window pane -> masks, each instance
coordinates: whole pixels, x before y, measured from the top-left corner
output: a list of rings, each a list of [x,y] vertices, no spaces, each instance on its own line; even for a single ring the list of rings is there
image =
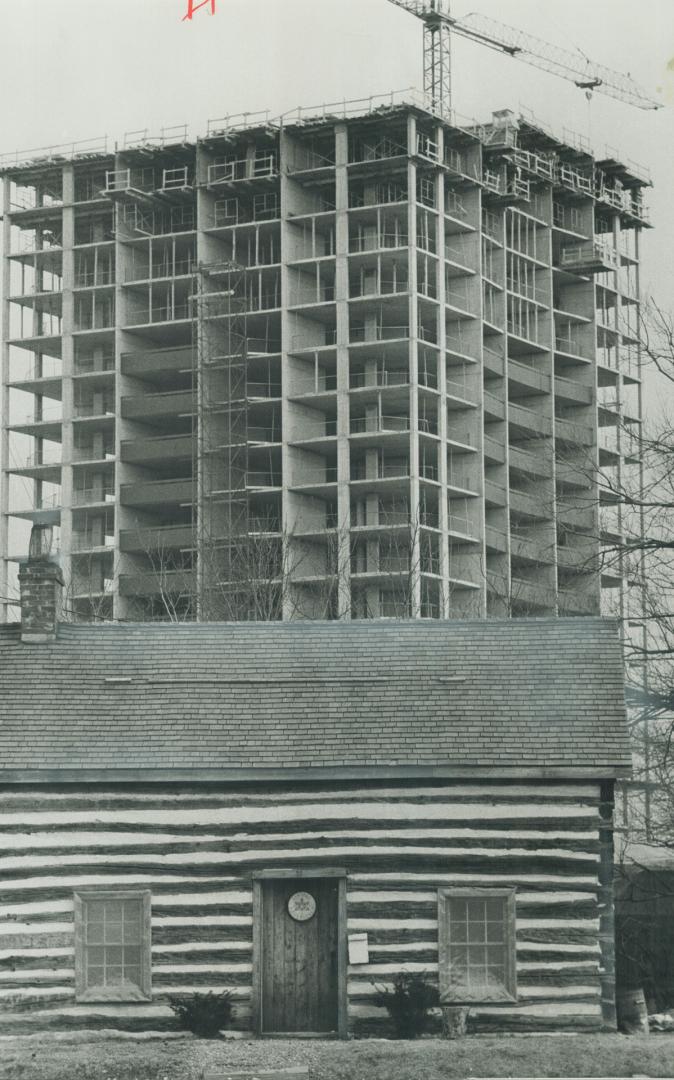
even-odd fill
[[[119,900],[109,900],[105,902],[105,913],[106,921],[121,922],[123,911],[123,901]]]
[[[456,922],[452,921],[450,924],[450,934],[452,942],[465,942],[467,939],[467,923],[460,921]]]
[[[503,948],[498,946],[488,946],[487,953],[488,963],[491,965],[498,965],[503,968],[505,962],[505,952]]]
[[[105,951],[106,955],[106,965],[120,965],[122,962],[123,949],[117,945],[116,947],[107,947]]]
[[[486,918],[492,920],[502,920],[504,917],[504,911],[505,905],[503,899],[500,898],[496,899],[490,899],[485,902],[486,910]]]
[[[123,952],[123,960],[125,968],[130,965],[140,966],[140,948],[135,946],[131,947],[124,947]]]
[[[121,985],[123,980],[122,977],[122,970],[121,966],[110,966],[106,968],[106,986]]]
[[[456,919],[466,919],[466,908],[467,902],[463,899],[459,899],[451,898],[449,904],[449,910],[450,918],[452,921]]]
[[[139,921],[132,922],[125,919],[123,926],[123,938],[125,944],[138,944],[141,940],[141,925]]]
[[[504,941],[504,926],[503,922],[489,922],[487,925],[487,934],[489,942],[500,943]]]
[[[101,966],[87,966],[87,987],[96,987],[104,985],[104,968]]]
[[[486,924],[483,922],[470,922],[468,925],[468,939],[471,943],[476,942],[484,942],[486,939]]]
[[[141,982],[140,971],[140,967],[132,967],[134,966],[127,968],[126,967],[124,972],[125,982],[140,987]]]
[[[122,944],[122,923],[121,922],[106,922],[105,929],[105,940],[106,944]]]
[[[104,928],[103,923],[93,923],[87,922],[86,935],[87,944],[102,944],[104,940]]]

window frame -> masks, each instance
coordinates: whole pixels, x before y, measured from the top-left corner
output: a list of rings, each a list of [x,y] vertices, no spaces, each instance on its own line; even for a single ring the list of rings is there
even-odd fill
[[[151,973],[151,893],[149,889],[136,888],[94,887],[81,887],[74,891],[75,967],[75,997],[78,1002],[127,1002],[152,1000]],[[136,900],[141,902],[140,940],[140,986],[135,988],[127,986],[113,987],[87,986],[86,906],[89,901]]]
[[[438,971],[440,1004],[452,1004],[511,1003],[517,1001],[516,938],[516,887],[474,887],[448,887],[438,889]],[[450,926],[449,905],[450,899],[497,899],[505,899],[504,913],[505,982],[502,993],[468,995],[452,986],[450,975]]]

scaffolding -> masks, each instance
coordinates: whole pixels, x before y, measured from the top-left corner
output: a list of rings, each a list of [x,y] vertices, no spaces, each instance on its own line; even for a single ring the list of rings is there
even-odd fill
[[[197,561],[197,619],[234,618],[237,610],[236,594],[242,567],[241,552],[248,536],[247,324],[246,275],[243,267],[232,261],[198,265],[195,277],[194,308],[194,371],[196,414],[193,523]]]

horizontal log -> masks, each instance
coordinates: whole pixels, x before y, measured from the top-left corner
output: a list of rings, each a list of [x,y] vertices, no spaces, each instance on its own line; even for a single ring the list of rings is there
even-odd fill
[[[186,940],[180,942],[164,944],[152,943],[151,950],[153,956],[174,956],[182,959],[183,955],[196,958],[203,955],[208,959],[219,956],[221,960],[239,960],[244,959],[252,953],[252,941],[230,941],[219,943],[198,942]]]
[[[470,801],[493,798],[515,802],[538,800],[559,803],[567,801],[576,805],[580,802],[594,806],[599,803],[600,785],[591,781],[572,783],[551,780],[541,783],[515,781],[468,783],[447,781],[442,784],[431,781],[400,781],[396,783],[358,780],[349,784],[342,782],[313,785],[298,791],[296,785],[283,783],[262,789],[252,784],[244,791],[231,788],[223,790],[202,784],[196,792],[193,786],[150,784],[139,785],[119,784],[112,788],[97,784],[34,787],[29,791],[6,786],[0,792],[0,809],[11,811],[12,807],[53,810],[64,804],[68,809],[87,811],[93,806],[99,810],[133,808],[144,805],[169,810],[180,804],[207,809],[229,806],[246,806],[310,800],[338,801],[355,796],[363,800],[386,799],[434,801],[450,797],[453,801]]]
[[[30,970],[4,971],[0,972],[0,994],[4,994],[8,990],[16,989],[16,991],[29,990],[41,993],[44,988],[59,987],[71,987],[74,995],[74,968],[66,969],[60,967],[52,971],[41,968]]]
[[[227,926],[240,928],[252,925],[252,915],[222,915],[215,913],[204,915],[195,915],[193,908],[188,916],[162,915],[152,916],[151,920],[152,928],[164,926],[198,926],[208,925]]]
[[[548,892],[553,889],[564,888],[580,892],[597,894],[599,887],[597,877],[593,875],[580,875],[570,879],[567,875],[551,874],[502,874],[494,872],[487,874],[437,873],[362,873],[356,872],[349,875],[347,885],[350,891],[360,889],[375,892],[388,890],[393,887],[398,891],[426,888],[457,887],[467,888],[474,886],[497,885],[501,887],[516,887],[531,892]]]
[[[280,805],[272,801],[269,805],[213,808],[206,813],[200,809],[176,808],[161,810],[142,808],[127,810],[96,808],[96,823],[116,827],[126,823],[138,828],[156,825],[169,830],[179,826],[203,826],[205,821],[211,829],[217,824],[239,825],[249,829],[263,822],[275,822],[278,829],[278,821],[347,820],[366,822],[415,820],[419,816],[419,804],[408,794],[398,802],[390,799],[363,800],[361,792],[353,790],[352,801],[332,802],[305,801]],[[574,801],[567,805],[530,800],[509,804],[504,815],[505,805],[489,800],[454,803],[447,798],[441,801],[424,803],[424,820],[446,821],[462,820],[467,823],[506,820],[518,824],[541,820],[569,822],[580,819],[595,821],[595,813]],[[23,830],[43,826],[47,828],[70,826],[77,829],[91,827],[91,811],[52,810],[47,813],[24,812],[20,813],[8,812],[3,815],[3,827],[20,826]]]
[[[251,982],[251,974],[247,972],[238,972],[234,971],[220,974],[217,970],[210,972],[198,972],[187,971],[174,973],[153,967],[152,978],[153,991],[163,991],[167,994],[178,982],[182,988],[179,992],[190,993],[195,991],[212,990],[217,993],[225,989],[244,988],[250,992]]]
[[[452,869],[485,871],[491,867],[501,873],[510,870],[517,873],[545,868],[576,875],[581,867],[586,870],[598,866],[598,855],[560,850],[525,851],[518,849],[488,852],[481,848],[434,847],[429,845],[406,847],[388,845],[374,846],[353,844],[295,851],[286,847],[266,850],[246,851],[238,853],[190,852],[165,857],[161,862],[149,854],[141,860],[111,857],[98,859],[84,855],[63,857],[57,865],[48,865],[51,877],[71,878],[74,873],[80,876],[89,874],[117,876],[139,873],[158,875],[175,872],[178,867],[189,867],[191,873],[215,877],[221,868],[230,873],[237,867],[246,874],[258,869],[293,866],[307,868],[337,859],[349,871],[365,866],[387,868]],[[26,877],[28,866],[19,860],[12,860],[14,866],[8,866],[6,859],[0,867],[3,882]]]
[[[154,864],[161,861],[166,865],[186,866],[212,861],[214,865],[233,867],[263,858],[268,851],[279,858],[333,857],[332,852],[337,849],[345,854],[375,852],[434,853],[485,855],[497,859],[502,856],[535,854],[545,858],[555,857],[568,859],[598,857],[599,842],[585,834],[562,837],[551,833],[529,838],[514,831],[503,830],[497,835],[475,831],[463,836],[452,830],[413,828],[403,830],[363,830],[352,833],[326,830],[300,836],[277,834],[269,838],[207,840],[192,838],[189,844],[158,843],[147,845],[89,845],[80,850],[67,848],[39,849],[23,855],[3,855],[0,859],[0,874],[17,876],[17,870],[24,874],[32,870],[58,874],[70,867],[111,867],[123,864]]]
[[[0,961],[4,962],[9,961],[25,959],[34,959],[38,956],[52,958],[72,955],[74,950],[74,936],[70,936],[67,944],[61,947],[45,947],[41,943],[39,947],[8,949],[0,950]]]
[[[0,946],[6,945],[17,940],[24,942],[27,937],[30,939],[35,938],[45,942],[56,943],[63,939],[71,940],[73,931],[73,924],[64,920],[58,922],[54,921],[48,922],[29,922],[9,921],[4,924],[0,923]]]
[[[599,1032],[602,1028],[602,1019],[600,1015],[592,1014],[587,1015],[559,1016],[550,1015],[543,1017],[531,1016],[523,1014],[513,1016],[491,1017],[480,1015],[470,1017],[468,1029],[470,1033],[483,1034],[497,1034],[502,1031],[516,1033],[569,1031],[570,1032]]]
[[[114,862],[141,857],[156,859],[174,855],[181,856],[194,852],[233,853],[272,849],[280,845],[297,852],[314,847],[328,848],[349,845],[389,846],[394,843],[401,848],[423,846],[456,849],[473,849],[477,846],[487,851],[507,851],[511,849],[527,851],[597,853],[599,849],[598,832],[548,830],[465,830],[418,826],[411,822],[407,829],[372,829],[368,830],[322,829],[320,821],[313,832],[275,833],[267,837],[257,834],[241,838],[230,835],[214,838],[200,835],[183,838],[167,838],[159,833],[138,843],[127,842],[123,832],[114,838],[114,842],[59,845],[42,845],[36,836],[31,844],[21,844],[21,833],[11,839],[17,843],[0,849],[0,868],[12,869],[17,866],[41,868],[67,863],[71,865],[90,860]],[[20,856],[12,855],[14,851],[23,852]]]
[[[2,1022],[2,1032],[4,1036],[15,1035],[31,1035],[50,1034],[54,1032],[80,1032],[84,1035],[89,1033],[103,1030],[127,1033],[151,1031],[161,1033],[184,1031],[176,1016],[156,1018],[150,1022],[142,1017],[113,1018],[93,1016],[83,1019],[76,1017],[61,1016],[48,1020],[35,1018],[28,1013],[25,1017],[16,1016]]]
[[[252,907],[252,891],[238,892],[228,889],[214,891],[212,882],[210,889],[201,891],[183,888],[179,891],[165,892],[161,881],[155,890],[148,883],[152,896],[152,908],[156,913],[177,914],[180,908],[200,908],[217,906],[222,914],[250,914]],[[72,888],[49,889],[50,900],[42,899],[46,890],[37,892],[40,899],[35,901],[0,905],[0,920],[30,917],[34,921],[52,918],[71,918],[73,906]],[[347,904],[360,908],[367,904],[416,904],[437,902],[437,889],[415,888],[408,884],[405,889],[395,890],[390,888],[378,890],[347,888]],[[562,890],[533,892],[521,889],[517,893],[517,907],[524,910],[524,905],[543,907],[552,904],[592,904],[595,898],[589,892]]]
[[[168,996],[161,992],[154,995],[152,1002],[122,1002],[116,1003],[94,1002],[75,1002],[71,993],[63,1001],[53,1001],[41,1002],[37,1007],[16,1013],[6,1010],[0,1012],[0,1026],[16,1015],[22,1018],[48,1022],[59,1017],[71,1017],[80,1024],[95,1016],[110,1020],[142,1017],[148,1024],[153,1023],[159,1018],[172,1016],[173,1012],[170,1006]],[[233,995],[235,1008],[237,1016],[247,1016],[250,1012],[250,994],[243,991],[236,991]]]
[[[178,925],[161,925],[152,927],[152,945],[162,945],[181,944],[186,941],[200,943],[213,942],[236,943],[236,947],[247,945],[252,945],[252,920],[250,926],[227,926],[205,923],[189,926],[186,931],[184,924]]]
[[[592,924],[586,927],[568,926],[564,928],[564,933],[560,936],[559,927],[545,926],[523,928],[519,926],[516,928],[517,944],[518,949],[526,943],[554,943],[555,947],[559,947],[563,944],[581,944],[596,945],[598,933],[598,928]]]
[[[219,915],[226,915],[248,917],[252,918],[252,906],[250,902],[245,905],[229,904],[224,902],[207,904],[201,904],[193,902],[184,904],[175,904],[167,905],[154,902],[153,896],[152,905],[153,916],[157,918],[164,917],[188,917],[198,912],[208,915],[211,908]]]
[[[56,877],[46,876],[19,878],[2,882],[2,911],[9,905],[24,903],[42,903],[47,896],[57,899],[72,898],[73,891],[78,888],[99,885],[108,886],[111,881],[111,870],[104,867],[102,871],[82,875],[75,869],[70,873]],[[127,885],[148,888],[154,893],[164,895],[179,894],[188,891],[192,893],[209,892],[216,888],[252,888],[252,878],[249,873],[234,876],[226,874],[195,876],[175,874],[162,867],[159,873],[134,873],[116,869],[112,871]],[[199,874],[201,867],[195,867],[195,874]]]
[[[353,886],[347,879],[347,903],[354,906],[354,910],[367,903],[389,904],[412,903],[437,903],[439,889],[429,889],[420,885],[415,889],[408,887],[400,890],[391,888],[376,890]],[[586,892],[566,889],[530,891],[524,888],[517,889],[516,897],[518,905],[529,905],[542,906],[566,903],[577,903],[586,904],[595,902],[597,890],[593,896]]]
[[[166,964],[188,964],[195,966],[207,964],[213,969],[223,964],[243,964],[251,957],[252,942],[237,942],[229,944],[222,944],[210,942],[202,943],[187,941],[171,946],[152,944],[152,957],[153,971]],[[20,953],[16,952],[0,957],[0,976],[6,971],[24,971],[29,973],[35,970],[49,968],[56,970],[63,967],[64,958],[74,958],[74,939],[69,948],[46,950],[37,947]],[[248,969],[252,968],[248,961]]]
[[[417,948],[416,943],[411,943],[409,950],[398,943],[391,943],[391,951],[381,951],[381,947],[378,948],[369,943],[369,956],[372,963],[378,964],[382,962],[391,963],[399,968],[408,963],[414,963],[420,965],[426,970],[431,965],[437,966],[438,956],[438,950],[437,945],[433,946]],[[361,965],[352,965],[352,970],[357,971]]]
[[[376,903],[362,903],[349,905],[348,912],[350,917],[375,920],[392,915],[403,918],[413,917],[430,918],[437,918],[437,899],[433,901]],[[517,919],[529,919],[555,917],[559,919],[598,918],[599,914],[597,903],[593,900],[569,902],[551,902],[544,905],[521,903],[518,898],[516,905]]]
[[[357,831],[369,823],[349,813],[361,805],[360,801],[347,806],[343,815],[327,817],[322,814],[298,818],[296,811],[291,817],[284,814],[285,806],[281,806],[268,820],[256,822],[254,828],[242,832],[243,822],[212,821],[206,809],[201,820],[183,824],[166,819],[151,823],[127,820],[129,814],[120,813],[118,822],[108,815],[105,820],[94,819],[81,829],[68,827],[48,815],[43,823],[27,830],[25,822],[10,823],[1,817],[0,850],[20,850],[38,847],[66,849],[70,847],[100,846],[122,842],[126,836],[128,844],[154,844],[162,837],[167,841],[187,843],[194,838],[216,843],[224,838],[255,840],[266,836],[309,833],[319,829],[323,831]],[[377,815],[377,827],[380,831],[405,827],[425,829],[438,827],[438,818],[457,832],[487,832],[497,830],[526,834],[596,835],[600,824],[599,813],[588,813],[567,820],[564,815],[547,813],[539,819],[533,811],[529,817],[513,816],[511,804],[501,804],[493,808],[502,810],[500,815],[466,816],[460,806],[441,804],[447,815],[429,814],[422,803],[414,804],[414,811],[404,816],[395,813],[396,803],[388,802],[391,809],[390,818]]]
[[[570,959],[599,958],[601,954],[598,942],[586,944],[556,942],[552,943],[530,943],[517,940],[517,958],[525,962],[533,961],[548,962],[563,962]]]
[[[395,874],[387,874],[383,880],[367,881],[367,888],[355,888],[364,875],[350,875],[347,882],[349,899],[357,902],[356,897],[366,892],[373,896],[390,893],[392,884],[396,885],[395,891],[416,896],[423,889],[457,886],[461,887],[493,885],[518,887],[521,895],[547,894],[554,888],[570,890],[580,895],[596,896],[598,889],[597,881],[560,875],[545,879],[545,884],[529,881],[526,876],[492,874],[474,875],[435,875],[430,874],[408,875],[408,880],[397,882]],[[0,897],[10,902],[0,904],[0,919],[30,916],[33,921],[53,917],[53,913],[72,912],[72,900],[74,888],[92,884],[109,884],[110,878],[94,875],[92,880],[78,875],[78,884],[73,886],[67,879],[55,878],[44,879],[44,887],[13,889],[13,883],[4,882]],[[250,878],[188,878],[177,883],[161,876],[120,874],[119,880],[130,886],[137,885],[151,889],[154,903],[168,904],[173,896],[179,897],[187,893],[196,897],[213,893],[215,886],[252,887]]]
[[[564,969],[553,966],[546,971],[541,970],[533,971],[522,970],[518,965],[517,972],[517,982],[519,988],[542,987],[566,987],[578,985],[581,981],[586,983],[591,982],[599,988],[599,968],[598,963],[594,969],[579,967]]]

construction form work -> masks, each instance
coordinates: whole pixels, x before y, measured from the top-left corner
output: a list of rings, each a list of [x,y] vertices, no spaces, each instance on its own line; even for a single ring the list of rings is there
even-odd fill
[[[555,135],[532,115],[498,112],[484,125],[440,114],[427,99],[406,93],[278,117],[248,116],[212,122],[205,136],[189,143],[181,132],[129,142],[114,152],[74,147],[3,164],[5,197],[1,551],[5,610],[13,597],[20,522],[49,521],[58,526],[69,608],[78,618],[282,618],[596,613],[603,584],[628,603],[620,566],[598,571],[601,542],[615,542],[624,528],[620,505],[598,505],[595,468],[614,469],[617,484],[639,465],[628,434],[640,424],[639,236],[649,222],[643,195],[649,176],[611,151],[596,155],[582,137]]]

